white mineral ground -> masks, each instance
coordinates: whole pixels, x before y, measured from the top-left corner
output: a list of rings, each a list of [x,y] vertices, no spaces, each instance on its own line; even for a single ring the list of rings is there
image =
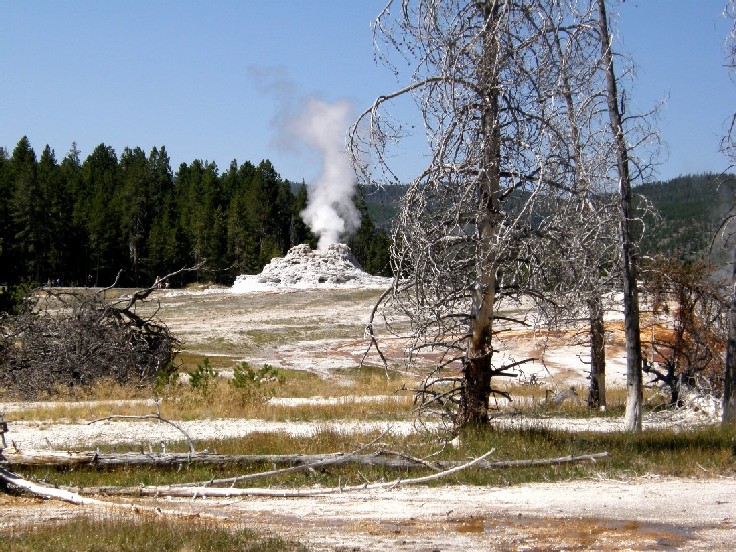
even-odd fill
[[[553,483],[535,483],[496,488],[450,485],[404,488],[316,497],[177,500],[149,499],[141,503],[221,518],[246,526],[302,539],[316,550],[464,550],[732,550],[736,537],[736,478],[716,477],[703,470],[702,479],[671,479],[634,472],[625,480],[592,479]],[[369,401],[405,400],[397,397],[346,397],[339,393],[342,369],[356,368],[369,344],[362,332],[374,301],[389,281],[364,274],[346,246],[334,246],[322,253],[298,245],[284,259],[275,259],[260,275],[239,277],[232,289],[157,291],[161,304],[160,316],[191,352],[208,355],[224,354],[233,359],[312,371],[325,378],[318,397],[273,399],[274,404],[289,405]],[[181,440],[181,434],[169,425],[150,421],[60,422],[15,422],[12,414],[22,408],[54,406],[50,403],[0,403],[10,426],[6,439],[22,449],[65,449],[110,444],[135,443],[157,451],[162,442]],[[527,400],[543,400],[546,392],[577,386],[584,388],[587,351],[564,335],[545,337],[534,330],[509,332],[500,345],[509,360],[537,356],[539,360],[524,367],[524,378],[535,381],[538,394]],[[244,437],[253,432],[267,431],[307,437],[323,429],[357,434],[387,427],[385,423],[350,420],[326,422],[268,422],[261,420],[225,419],[177,421],[194,438]],[[0,528],[63,519],[91,512],[90,507],[34,501],[0,494]],[[719,412],[715,401],[696,397],[681,411],[651,415],[644,419],[644,428],[667,427],[685,428],[716,422]],[[540,425],[554,429],[608,431],[621,430],[623,420],[612,418],[572,419],[533,419],[506,415],[493,423],[517,426]],[[607,347],[607,383],[612,386],[624,385],[625,358],[620,335],[613,331]],[[387,339],[384,349],[390,358],[401,359],[405,342]],[[415,430],[412,422],[393,422],[390,430],[401,435]],[[609,329],[620,325],[620,313],[609,315]],[[367,357],[370,364],[379,365],[375,351]],[[107,401],[112,414],[118,402]],[[258,335],[272,336],[261,344]],[[402,369],[399,361],[392,367]]]

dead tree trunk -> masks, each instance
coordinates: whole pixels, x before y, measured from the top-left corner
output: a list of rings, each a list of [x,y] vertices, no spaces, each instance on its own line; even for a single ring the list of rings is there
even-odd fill
[[[450,469],[464,464],[464,461],[436,461],[431,463],[402,454],[380,451],[370,454],[338,454],[244,455],[224,455],[205,453],[167,453],[155,454],[130,452],[125,453],[72,452],[50,451],[26,451],[18,454],[6,451],[5,457],[0,455],[0,466],[16,468],[42,466],[71,468],[88,467],[92,468],[131,467],[173,467],[191,465],[208,465],[249,466],[261,464],[301,467],[305,469],[347,464],[397,469],[428,468],[438,470]],[[490,469],[552,465],[598,460],[609,456],[606,452],[592,454],[536,459],[485,461],[478,464],[479,467]]]
[[[625,429],[633,434],[642,430],[642,412],[643,390],[642,363],[639,312],[639,302],[637,286],[637,267],[635,246],[633,238],[631,215],[632,206],[631,193],[631,177],[629,167],[629,154],[623,127],[612,54],[610,37],[605,4],[605,0],[598,0],[601,49],[607,87],[607,101],[619,179],[620,225],[623,268],[623,289],[624,317],[627,357],[627,397],[625,419]]]
[[[606,408],[605,377],[605,329],[603,317],[603,308],[600,296],[596,296],[588,302],[589,309],[590,331],[591,340],[590,345],[591,365],[590,370],[590,384],[588,398],[588,405],[592,408]]]
[[[496,288],[496,254],[494,248],[498,223],[501,155],[501,139],[499,121],[498,59],[499,47],[496,31],[499,8],[498,3],[485,3],[482,9],[485,22],[483,38],[483,50],[478,71],[481,95],[483,146],[479,179],[479,200],[485,209],[485,213],[480,230],[481,238],[481,257],[477,265],[479,273],[472,300],[471,323],[467,354],[464,364],[464,374],[460,413],[460,425],[487,424],[492,374],[492,335]]]
[[[722,424],[736,425],[736,248],[735,246],[730,307],[726,353],[722,410]],[[727,48],[726,58],[728,69],[733,73],[736,68],[736,0],[728,0],[724,14],[731,20],[732,26],[726,42]],[[732,162],[736,161],[736,113],[732,117],[729,130],[721,142],[721,150]]]
[[[734,250],[734,259],[732,283],[728,336],[726,351],[723,398],[722,423],[725,425],[736,425],[736,247]]]
[[[574,169],[574,190],[583,213],[582,220],[595,220],[601,217],[591,206],[592,185],[586,152],[589,156],[593,151],[585,152],[581,140],[581,133],[585,131],[586,118],[581,116],[580,109],[576,108],[574,92],[577,85],[571,83],[570,67],[565,63],[560,64],[560,75],[563,94],[566,106],[567,119],[573,151]],[[588,396],[588,404],[591,408],[606,407],[605,388],[605,330],[599,277],[593,277],[591,286],[586,289],[590,328],[590,384]],[[595,238],[592,242],[583,245],[582,255],[586,258],[599,255],[600,251],[599,242]],[[559,59],[565,59],[559,30],[555,34],[555,44]],[[599,221],[598,226],[604,226]],[[593,267],[599,263],[593,262]],[[580,87],[580,81],[576,84]]]

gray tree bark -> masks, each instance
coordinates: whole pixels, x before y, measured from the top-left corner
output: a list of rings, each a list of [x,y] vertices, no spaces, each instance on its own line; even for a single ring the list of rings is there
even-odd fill
[[[603,307],[600,296],[597,296],[589,301],[590,336],[591,336],[590,349],[591,362],[590,369],[590,384],[588,398],[588,405],[593,408],[606,407],[605,377],[606,373],[605,358],[605,329],[603,317]]]
[[[723,425],[736,425],[736,248],[734,248],[734,259],[728,337],[726,352],[723,398],[722,421]],[[726,42],[727,48],[727,65],[732,73],[736,67],[736,0],[728,0],[724,14],[732,20],[732,27]],[[728,132],[722,142],[721,149],[732,161],[736,161],[736,140],[734,140],[734,132],[736,132],[736,115],[734,115]]]
[[[620,209],[621,215],[620,224],[623,267],[623,286],[624,318],[627,359],[627,397],[625,419],[625,429],[632,433],[640,432],[642,428],[643,381],[639,312],[639,302],[637,284],[637,264],[635,247],[632,237],[631,208],[631,182],[628,149],[624,132],[617,88],[606,9],[605,0],[597,0],[598,7],[602,58],[606,75],[608,112],[613,135],[619,180]]]
[[[732,283],[730,311],[729,316],[729,329],[726,353],[723,398],[722,423],[725,425],[736,425],[736,247],[734,250],[734,259]]]
[[[486,212],[481,227],[482,262],[478,266],[477,284],[472,300],[472,315],[467,355],[464,367],[462,392],[459,417],[461,425],[487,424],[492,372],[492,333],[496,286],[496,275],[494,239],[498,222],[499,204],[501,143],[499,120],[499,108],[497,78],[498,39],[495,30],[499,9],[498,4],[485,3],[482,9],[486,23],[483,39],[483,51],[478,69],[482,106],[482,117],[483,147],[480,172],[480,199]]]

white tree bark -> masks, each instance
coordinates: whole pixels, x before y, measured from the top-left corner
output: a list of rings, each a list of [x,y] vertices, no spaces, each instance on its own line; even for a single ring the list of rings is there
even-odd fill
[[[627,359],[627,397],[625,417],[626,430],[633,433],[640,432],[642,428],[642,412],[643,390],[641,343],[639,319],[639,302],[637,284],[637,265],[635,247],[632,236],[632,225],[631,180],[628,147],[623,126],[613,60],[605,0],[597,0],[599,15],[601,48],[607,85],[607,100],[612,134],[614,139],[619,185],[621,240],[623,267],[623,286],[624,318]]]

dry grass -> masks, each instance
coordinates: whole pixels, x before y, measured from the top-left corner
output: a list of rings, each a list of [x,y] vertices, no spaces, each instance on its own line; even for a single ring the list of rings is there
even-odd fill
[[[283,382],[266,382],[257,387],[242,389],[235,388],[229,379],[217,376],[204,388],[192,388],[188,383],[175,383],[160,386],[156,388],[125,386],[108,383],[95,385],[83,390],[61,390],[54,400],[46,403],[29,403],[27,408],[13,412],[12,418],[18,420],[64,420],[68,421],[91,420],[113,415],[145,415],[155,411],[154,399],[159,401],[161,416],[174,420],[190,420],[206,418],[227,418],[258,419],[270,421],[322,421],[338,419],[379,420],[403,420],[411,416],[412,396],[397,391],[407,382],[395,375],[387,375],[383,370],[361,369],[337,371],[333,381],[326,381],[311,373],[279,369]],[[332,399],[313,402],[307,401],[268,401],[272,398],[308,398],[315,397]],[[216,357],[211,363],[215,370],[232,369],[232,365]],[[189,355],[189,363],[196,362],[197,358]]]
[[[154,412],[158,400],[161,416],[174,420],[192,420],[206,418],[224,419],[231,418],[273,421],[303,421],[356,420],[375,421],[412,420],[414,413],[413,395],[407,390],[417,387],[417,379],[409,375],[371,367],[335,370],[329,380],[310,372],[276,368],[282,378],[277,382],[267,382],[256,388],[238,389],[231,384],[232,369],[238,365],[226,357],[207,357],[213,371],[228,375],[214,378],[205,387],[192,388],[184,378],[169,384],[152,387],[123,386],[109,382],[98,383],[85,389],[60,389],[51,402],[29,403],[28,407],[13,412],[12,418],[19,420],[70,421],[91,420],[113,415],[146,415]],[[559,405],[550,404],[551,393],[545,386],[521,384],[505,379],[499,381],[500,389],[511,394],[512,402],[501,399],[491,401],[495,410],[521,412],[532,416],[536,415],[587,418],[598,416],[623,416],[626,399],[625,388],[607,388],[608,407],[605,412],[590,410],[586,404],[587,389],[583,386],[575,387],[578,401],[568,400]],[[179,374],[186,374],[201,366],[206,357],[185,352],[181,356]],[[645,400],[655,393],[648,391]]]
[[[138,551],[151,550],[155,542],[155,549],[161,551],[209,551],[276,552],[284,550],[304,551],[308,549],[296,542],[260,535],[249,529],[221,522],[207,521],[191,517],[184,519],[144,516],[134,518],[97,516],[91,517],[83,516],[61,524],[32,525],[10,529],[9,538],[0,539],[0,551],[26,552],[44,550],[59,552],[93,551],[98,552]]]

